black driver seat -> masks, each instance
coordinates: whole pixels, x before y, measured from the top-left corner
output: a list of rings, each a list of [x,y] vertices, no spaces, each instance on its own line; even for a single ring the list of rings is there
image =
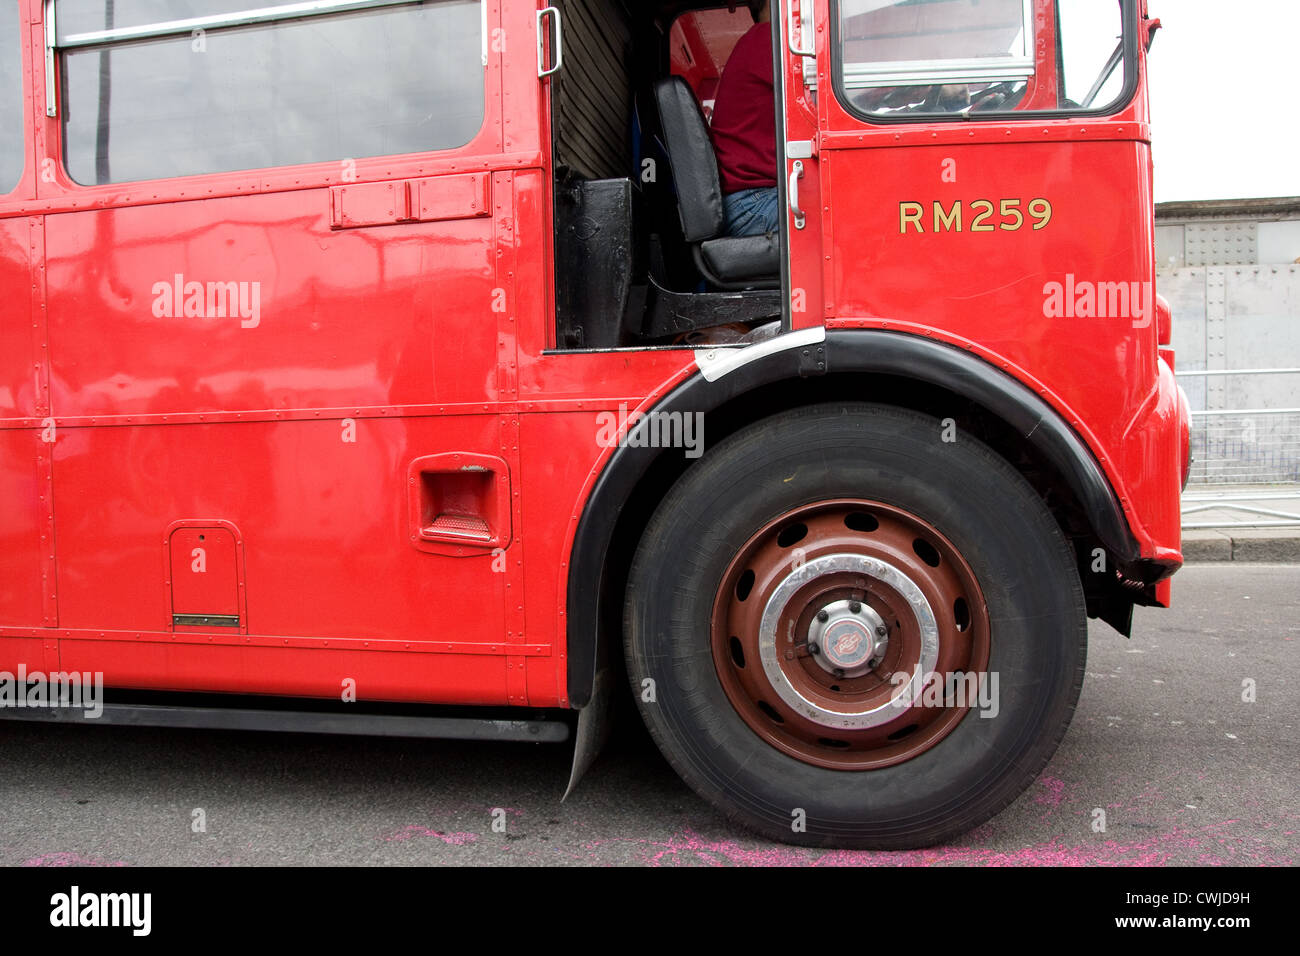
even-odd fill
[[[723,290],[780,288],[780,238],[775,234],[746,237],[726,237],[725,232],[725,210],[716,157],[706,123],[691,88],[682,77],[672,76],[655,83],[653,91],[660,127],[677,196],[677,204],[684,238],[690,246],[697,268],[708,283]]]

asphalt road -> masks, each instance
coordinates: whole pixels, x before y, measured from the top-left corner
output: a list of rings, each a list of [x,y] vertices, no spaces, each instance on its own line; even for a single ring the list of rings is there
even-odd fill
[[[1173,611],[1139,610],[1133,641],[1094,623],[1087,676],[1074,722],[1050,766],[1022,797],[999,816],[950,846],[897,854],[818,851],[771,844],[729,824],[681,783],[642,732],[624,732],[567,802],[560,803],[568,772],[568,745],[480,744],[285,735],[0,723],[0,865],[487,864],[812,865],[902,863],[945,865],[1071,864],[1138,865],[1297,864],[1300,778],[1300,566],[1200,565],[1180,572]],[[1242,700],[1246,680],[1254,680],[1255,702]],[[195,810],[202,810],[207,830],[194,833]],[[1094,830],[1098,809],[1105,812],[1105,832]]]

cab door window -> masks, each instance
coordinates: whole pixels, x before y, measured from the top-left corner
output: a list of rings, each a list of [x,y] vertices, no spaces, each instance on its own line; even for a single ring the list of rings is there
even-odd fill
[[[1012,112],[1108,112],[1125,104],[1136,82],[1136,45],[1124,36],[1124,19],[1137,16],[1129,0],[840,0],[836,4],[835,80],[842,102],[867,119],[886,120],[989,117]],[[1035,34],[1038,29],[1050,31],[1044,38]]]

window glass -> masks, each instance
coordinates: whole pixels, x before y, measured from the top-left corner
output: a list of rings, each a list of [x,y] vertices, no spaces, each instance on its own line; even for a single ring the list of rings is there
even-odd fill
[[[23,115],[24,108],[21,63],[21,32],[19,26],[18,6],[11,0],[6,0],[0,7],[0,129],[5,131],[0,147],[0,194],[12,192],[21,177],[25,163],[25,149]]]
[[[86,184],[141,180],[455,148],[473,139],[484,119],[485,74],[482,56],[480,3],[476,0],[441,0],[342,14],[251,25],[66,51],[63,55],[64,95],[61,102],[67,169],[74,180]],[[106,28],[103,3],[99,4],[97,24],[85,16],[65,18],[64,9],[90,6],[87,0],[59,4],[60,35],[121,26],[118,9],[136,10],[135,22],[166,12],[165,20],[230,11],[231,2],[178,3],[141,1],[112,5]]]
[[[1119,62],[1123,24],[1120,5],[1113,0],[1109,3],[1096,0],[1058,0],[1060,23],[1060,47],[1063,69],[1062,108],[1103,108],[1112,104],[1123,94],[1124,70]]]
[[[1100,109],[1113,104],[1126,87],[1121,41],[1122,25],[1120,0],[839,0],[838,80],[849,106],[880,117],[956,117],[1021,109],[1054,110]],[[1054,98],[1048,76],[1035,88],[1035,6],[1057,12],[1058,63],[1064,82]]]

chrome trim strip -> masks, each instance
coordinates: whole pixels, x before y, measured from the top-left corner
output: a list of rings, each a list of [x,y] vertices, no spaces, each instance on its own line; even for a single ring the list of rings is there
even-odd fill
[[[221,29],[260,23],[274,22],[363,9],[412,4],[421,0],[307,0],[303,2],[251,9],[244,11],[74,34],[59,38],[53,29],[52,15],[47,20],[47,37],[53,36],[56,49],[73,49],[119,42],[188,34],[197,29]],[[47,0],[47,17],[54,6],[54,0]]]
[[[210,615],[173,613],[173,626],[237,627],[241,624],[238,615]]]
[[[710,382],[716,381],[725,375],[751,362],[781,351],[825,343],[826,329],[823,325],[811,328],[781,334],[762,342],[737,349],[720,347],[698,349],[695,353],[695,361],[704,379]]]

